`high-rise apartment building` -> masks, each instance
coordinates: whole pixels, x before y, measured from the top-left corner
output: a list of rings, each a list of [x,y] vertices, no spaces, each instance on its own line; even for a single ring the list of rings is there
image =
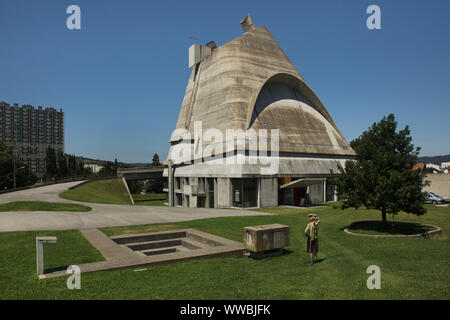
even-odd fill
[[[64,152],[64,113],[53,108],[47,108],[43,109],[40,105],[36,110],[33,106],[27,105],[20,107],[17,103],[12,106],[5,102],[0,102],[0,140],[8,145],[12,146],[18,160],[19,159],[41,178],[45,171],[45,160],[46,150],[49,146],[58,151]]]

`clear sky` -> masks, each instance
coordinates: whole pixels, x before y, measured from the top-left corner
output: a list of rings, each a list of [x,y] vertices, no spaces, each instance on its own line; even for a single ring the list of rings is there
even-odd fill
[[[450,154],[450,1],[308,0],[185,1],[121,0],[62,0],[46,1],[0,0],[0,101],[46,107],[62,108],[65,113],[65,130],[66,152],[99,159],[133,162],[150,162],[153,154],[158,153],[164,160],[168,151],[170,135],[175,126],[189,75],[188,62],[188,48],[194,41],[190,37],[199,38],[203,44],[214,39],[219,46],[241,35],[240,20],[250,12],[256,26],[266,26],[310,86],[323,102],[348,141],[357,137],[375,121],[390,113],[395,113],[400,126],[410,125],[414,144],[422,147],[421,155]],[[366,26],[366,8],[374,3],[381,8],[381,30],[369,30]],[[67,30],[67,6],[75,4],[81,8],[81,30]]]

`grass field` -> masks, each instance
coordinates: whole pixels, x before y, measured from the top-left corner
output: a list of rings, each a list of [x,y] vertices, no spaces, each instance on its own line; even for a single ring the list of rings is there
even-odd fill
[[[119,204],[131,204],[128,194],[121,180],[119,179],[112,179],[110,180],[103,180],[91,181],[73,189],[70,189],[60,194],[60,197],[65,199],[78,201],[98,203]]]
[[[163,206],[168,202],[166,194],[143,194],[145,195],[139,194],[133,194],[133,199],[135,203],[135,205],[154,206]]]
[[[68,190],[60,194],[60,197],[65,199],[79,201],[97,203],[122,204],[131,205],[131,201],[121,179],[111,179],[109,180],[103,180],[91,181],[73,189]],[[164,204],[167,200],[165,194],[147,194],[143,195],[139,194],[134,194],[132,195],[135,205],[148,206],[164,206]]]
[[[37,280],[36,271],[35,245],[35,237],[38,236],[52,235],[57,237],[58,243],[45,245],[44,253],[45,267],[51,268],[75,264],[86,263],[92,261],[100,261],[104,260],[103,256],[86,240],[78,230],[71,231],[31,232],[16,232],[0,233],[1,244],[0,245],[0,253],[3,257],[0,261],[0,299],[40,299],[41,295],[43,299],[57,299],[66,296],[67,298],[66,288],[41,280]]]
[[[0,299],[450,299],[450,243],[448,237],[450,226],[450,207],[427,206],[429,212],[424,216],[418,217],[402,213],[394,220],[439,225],[443,230],[442,238],[435,240],[386,239],[374,239],[355,237],[344,234],[342,229],[354,221],[379,219],[379,214],[372,211],[350,209],[343,211],[329,207],[309,209],[276,208],[260,210],[279,213],[273,216],[239,217],[217,218],[170,224],[108,228],[102,230],[108,235],[187,228],[194,228],[234,240],[242,242],[244,226],[274,223],[288,224],[291,228],[290,245],[283,256],[260,260],[223,258],[203,259],[163,266],[83,274],[81,280],[81,290],[66,290],[66,277],[37,280],[35,266],[34,237],[38,235],[58,235],[58,243],[45,245],[46,268],[102,260],[101,255],[76,231],[22,232],[0,233],[0,255],[9,259],[0,259]],[[311,266],[305,251],[306,242],[303,234],[309,212],[313,212],[320,216],[319,237],[319,263]],[[368,276],[366,270],[369,265],[378,265],[381,269],[381,290],[367,290],[366,283]]]
[[[16,202],[11,202],[0,205],[0,212],[13,211],[59,211],[82,212],[87,212],[93,210],[90,207],[82,205],[77,204],[57,203],[46,202],[32,201],[18,201]]]

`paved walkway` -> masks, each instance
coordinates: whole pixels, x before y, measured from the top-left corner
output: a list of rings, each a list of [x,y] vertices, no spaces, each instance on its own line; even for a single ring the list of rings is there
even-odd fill
[[[8,193],[0,194],[0,204],[15,201],[37,201],[75,203],[87,205],[93,209],[89,212],[67,212],[45,211],[22,212],[18,211],[8,212],[0,212],[0,232],[15,231],[50,230],[88,229],[119,226],[177,222],[217,217],[240,216],[271,215],[267,213],[257,212],[247,210],[194,208],[162,207],[158,207],[131,205],[119,205],[91,203],[67,200],[60,198],[60,193],[82,182],[69,182]]]

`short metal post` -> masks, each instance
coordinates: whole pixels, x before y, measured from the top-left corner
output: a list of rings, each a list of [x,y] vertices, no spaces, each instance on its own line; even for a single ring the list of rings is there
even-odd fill
[[[169,202],[169,206],[174,206],[174,182],[173,165],[172,160],[168,160],[168,194],[169,192],[168,198]]]

